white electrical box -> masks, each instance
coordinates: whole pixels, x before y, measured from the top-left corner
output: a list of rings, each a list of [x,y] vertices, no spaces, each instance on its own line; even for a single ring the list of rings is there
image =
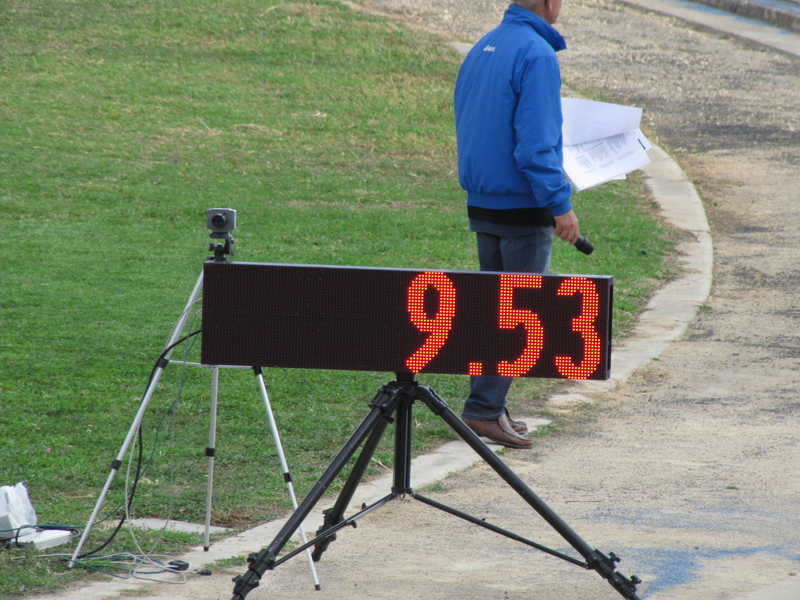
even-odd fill
[[[12,540],[12,547],[17,547],[40,550],[56,546],[70,542],[73,536],[73,532],[65,530],[47,530],[20,536],[17,540]]]

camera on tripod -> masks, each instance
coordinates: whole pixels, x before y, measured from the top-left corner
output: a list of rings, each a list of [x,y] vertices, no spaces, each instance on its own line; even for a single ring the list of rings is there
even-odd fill
[[[234,239],[230,233],[236,226],[236,210],[228,208],[213,208],[207,210],[207,228],[211,230],[210,238],[215,239],[221,239],[225,242],[221,244],[210,244],[209,249],[215,254],[208,259],[217,262],[230,262],[229,255],[233,255],[232,244],[234,243]]]
[[[228,237],[230,231],[236,228],[236,210],[227,208],[223,209],[217,208],[207,209],[207,228],[212,230],[211,237],[224,239]]]

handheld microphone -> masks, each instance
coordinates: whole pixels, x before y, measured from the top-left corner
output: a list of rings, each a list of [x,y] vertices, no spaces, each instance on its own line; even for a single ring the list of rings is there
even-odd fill
[[[589,255],[594,251],[594,247],[590,241],[583,236],[579,236],[579,237],[574,246],[577,250],[587,255]]]
[[[575,248],[586,255],[590,255],[594,251],[594,247],[590,241],[583,236],[579,236],[579,237],[574,245]],[[556,226],[555,218],[551,215],[546,216],[548,226],[552,227]]]

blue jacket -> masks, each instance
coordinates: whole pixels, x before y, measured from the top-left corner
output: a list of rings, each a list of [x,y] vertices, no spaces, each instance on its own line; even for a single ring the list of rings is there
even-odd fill
[[[468,192],[467,205],[490,209],[549,208],[554,216],[569,212],[571,188],[563,173],[562,135],[562,119],[560,93],[561,81],[556,52],[567,47],[560,34],[536,14],[514,4],[507,9],[501,24],[482,38],[469,53],[462,64],[455,87],[454,102],[457,139],[459,183]]]

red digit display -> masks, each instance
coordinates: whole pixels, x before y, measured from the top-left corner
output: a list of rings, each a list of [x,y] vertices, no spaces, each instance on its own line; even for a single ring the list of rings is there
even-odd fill
[[[607,379],[610,375],[613,277],[307,265],[209,262],[204,266],[203,287],[202,363],[207,364],[313,369],[334,369],[406,373],[440,373],[470,375],[586,379]]]
[[[514,290],[520,288],[542,288],[542,277],[537,275],[500,274],[499,327],[503,329],[514,329],[523,324],[526,331],[526,342],[522,354],[512,362],[501,360],[497,367],[499,375],[514,377],[523,376],[533,368],[537,362],[544,343],[544,330],[537,314],[529,310],[514,308]]]
[[[596,320],[599,314],[600,303],[596,285],[587,278],[575,277],[562,282],[557,292],[558,296],[570,296],[580,293],[582,298],[580,315],[572,320],[572,331],[579,333],[583,339],[584,345],[583,358],[579,364],[575,365],[572,358],[567,356],[555,356],[555,363],[560,374],[567,378],[574,379],[587,379],[595,372],[601,361],[601,341],[596,329]]]
[[[436,356],[447,340],[451,329],[456,308],[456,290],[451,280],[442,272],[425,272],[415,277],[408,288],[407,299],[407,309],[411,321],[419,331],[431,334],[420,348],[404,361],[411,373],[417,373]],[[432,318],[428,316],[425,307],[425,296],[431,286],[438,292],[438,307]]]

